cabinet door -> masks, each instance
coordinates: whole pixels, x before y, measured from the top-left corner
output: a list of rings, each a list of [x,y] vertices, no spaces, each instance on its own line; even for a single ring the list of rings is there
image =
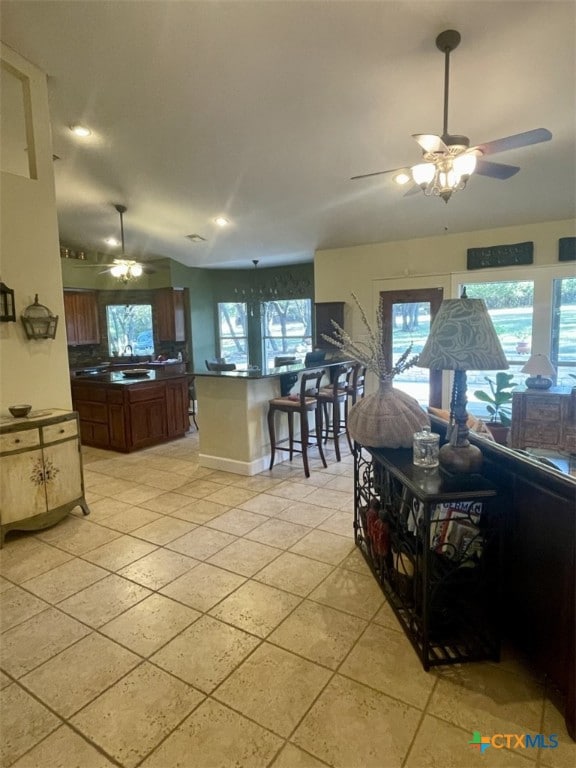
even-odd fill
[[[166,402],[167,424],[168,436],[171,437],[184,434],[190,427],[188,414],[189,400],[188,384],[186,380],[178,380],[178,381],[166,383]]]
[[[81,461],[78,440],[73,439],[62,443],[48,446],[44,448],[43,459],[47,506],[49,511],[80,498],[82,494],[82,484]]]
[[[131,431],[130,449],[139,448],[159,442],[167,438],[166,415],[166,404],[165,399],[159,399],[129,404]]]
[[[68,345],[96,344],[100,342],[97,295],[95,291],[64,291],[64,299]]]
[[[2,525],[11,522],[25,519],[46,512],[46,493],[44,481],[44,468],[42,450],[39,448],[28,452],[4,456],[0,462],[0,484],[2,489],[0,507],[0,520]]]
[[[185,341],[185,291],[181,289],[174,289],[169,288],[157,290],[155,303],[156,319],[156,326],[159,341]]]
[[[77,338],[77,334],[75,318],[75,293],[65,290],[64,295],[65,321],[66,323],[67,343],[70,346],[78,344]]]
[[[90,292],[80,292],[75,295],[76,307],[77,337],[77,344],[96,344],[100,343],[97,296],[95,292]]]

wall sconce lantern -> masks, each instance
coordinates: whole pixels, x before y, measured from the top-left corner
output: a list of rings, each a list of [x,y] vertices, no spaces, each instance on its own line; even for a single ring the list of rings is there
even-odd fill
[[[35,294],[34,304],[28,306],[21,317],[28,339],[53,339],[55,338],[58,321],[58,316],[54,316],[46,306],[39,304],[38,299],[38,294]]]
[[[0,321],[5,322],[15,322],[16,320],[14,302],[14,291],[10,289],[2,282],[0,282]]]

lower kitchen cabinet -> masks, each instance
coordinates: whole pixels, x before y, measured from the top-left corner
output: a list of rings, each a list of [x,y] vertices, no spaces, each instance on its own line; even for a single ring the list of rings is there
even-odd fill
[[[89,510],[85,499],[79,436],[78,413],[58,410],[41,412],[24,419],[12,419],[0,423],[0,482],[2,490],[0,497],[0,547],[8,530],[33,530],[50,526],[63,518],[76,506],[80,506],[85,515]]]
[[[148,376],[135,381],[124,379],[121,373],[106,374],[96,377],[84,378],[80,377],[72,381],[72,393],[73,403],[80,416],[80,424],[83,444],[125,452],[136,450],[182,436],[187,432],[190,426],[188,411],[189,407],[188,374],[168,374],[158,371],[151,371]]]

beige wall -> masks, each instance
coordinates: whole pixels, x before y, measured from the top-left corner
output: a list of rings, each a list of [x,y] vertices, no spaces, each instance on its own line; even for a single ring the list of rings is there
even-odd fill
[[[528,280],[531,269],[551,265],[558,265],[558,238],[575,235],[576,220],[565,220],[393,242],[370,244],[337,249],[315,251],[315,302],[342,301],[347,302],[345,323],[348,331],[353,335],[362,333],[359,313],[352,308],[351,293],[355,293],[370,319],[374,319],[380,291],[414,288],[443,287],[445,299],[451,297],[453,274],[466,272],[467,248],[510,244],[528,241],[534,242],[534,267],[520,266],[506,270],[506,280],[511,273]],[[471,280],[483,279],[486,270],[467,271]],[[563,265],[575,273],[571,265]],[[439,201],[430,200],[431,205]]]
[[[29,79],[31,98],[31,115],[36,153],[37,178],[33,179],[8,173],[1,173],[0,204],[1,236],[0,243],[0,273],[2,281],[15,291],[15,303],[17,318],[39,293],[39,302],[49,307],[59,318],[56,340],[28,341],[19,318],[16,323],[0,323],[0,413],[5,413],[8,405],[16,403],[31,403],[34,409],[58,408],[69,409],[71,405],[58,235],[46,77],[43,73],[2,43],[1,58]]]

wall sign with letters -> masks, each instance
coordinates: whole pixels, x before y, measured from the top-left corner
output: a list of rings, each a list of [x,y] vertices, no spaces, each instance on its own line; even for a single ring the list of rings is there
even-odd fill
[[[486,247],[474,248],[467,249],[467,270],[507,266],[525,265],[533,263],[533,254],[534,246],[533,242],[525,242],[521,243]]]
[[[576,261],[576,237],[565,237],[559,239],[559,261]]]

